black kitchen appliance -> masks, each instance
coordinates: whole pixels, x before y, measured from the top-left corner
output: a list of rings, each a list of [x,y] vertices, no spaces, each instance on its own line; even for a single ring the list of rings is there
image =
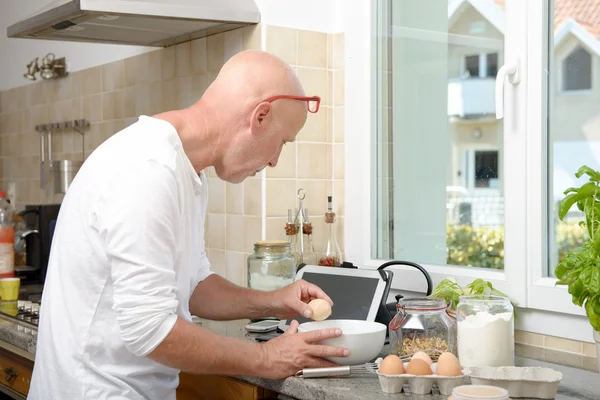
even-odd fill
[[[26,228],[25,235],[26,251],[26,267],[16,271],[17,276],[20,276],[22,285],[33,284],[38,284],[43,285],[45,280],[54,229],[60,208],[60,204],[47,204],[43,205],[26,205],[24,210],[18,213],[23,217]]]

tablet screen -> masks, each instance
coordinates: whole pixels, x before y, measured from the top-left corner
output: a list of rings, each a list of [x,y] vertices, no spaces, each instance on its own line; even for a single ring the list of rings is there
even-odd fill
[[[332,275],[308,272],[304,272],[302,278],[303,279],[318,286],[331,298],[334,303],[332,310],[332,315],[327,319],[343,319],[366,320],[372,305],[379,279],[373,278],[348,276],[344,275]],[[298,315],[295,319],[300,323],[307,322],[310,320]],[[287,320],[288,325],[291,320]]]

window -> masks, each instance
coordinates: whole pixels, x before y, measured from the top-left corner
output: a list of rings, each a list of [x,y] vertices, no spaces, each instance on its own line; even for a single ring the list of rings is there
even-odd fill
[[[491,53],[487,54],[483,53],[482,54],[468,55],[464,57],[465,75],[472,78],[481,77],[495,77],[498,70],[498,53]],[[457,46],[454,48],[458,48],[461,46]]]
[[[563,70],[562,91],[571,91],[588,90],[592,88],[592,61],[591,54],[582,47],[578,47],[567,56],[563,62]]]
[[[491,53],[493,54],[488,54],[486,55],[487,63],[487,71],[486,76],[489,77],[496,77],[498,70],[498,54],[496,53]]]
[[[469,77],[479,77],[479,68],[480,70],[479,61],[480,57],[478,54],[476,55],[465,56],[465,69],[468,74]]]
[[[498,174],[499,176],[498,167],[498,151],[474,151],[474,166],[475,188],[489,188],[498,187]]]
[[[585,56],[577,50],[565,56],[564,50],[576,40],[585,41],[585,49],[591,57],[590,76],[597,76],[600,39],[575,22],[580,8],[572,6],[573,22],[553,21],[553,2],[563,0],[505,0],[502,8],[495,1],[435,0],[426,3],[377,0],[348,11],[349,25],[346,41],[353,43],[347,55],[346,116],[347,141],[345,159],[361,161],[346,164],[346,189],[345,214],[356,216],[345,220],[345,246],[348,260],[364,268],[374,268],[389,260],[415,261],[426,267],[435,283],[451,275],[464,285],[481,276],[516,300],[524,317],[517,320],[518,329],[580,340],[591,340],[592,331],[581,307],[574,306],[565,287],[556,287],[553,270],[559,258],[581,233],[557,223],[555,207],[565,189],[573,184],[574,174],[582,163],[600,169],[600,140],[596,140],[600,118],[596,100],[583,101],[580,97],[558,96],[555,82],[562,81],[564,57],[577,56],[579,72]],[[495,80],[455,79],[466,72],[479,78],[496,76],[501,66],[515,62],[520,80],[517,85],[504,78],[503,96],[495,97]],[[417,272],[402,268],[393,288],[405,291],[423,292],[422,276]],[[490,23],[483,34],[472,34],[468,17],[486,18]],[[560,43],[554,37],[564,24],[574,32]],[[504,116],[497,119],[498,105],[503,106]],[[367,14],[374,19],[363,22]],[[365,105],[373,107],[366,114]]]

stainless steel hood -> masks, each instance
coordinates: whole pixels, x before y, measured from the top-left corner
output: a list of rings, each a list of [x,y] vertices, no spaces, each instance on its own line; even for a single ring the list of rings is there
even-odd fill
[[[9,38],[20,38],[120,44],[164,47],[260,22],[260,12],[254,0],[55,0],[31,16],[8,27],[7,34]]]

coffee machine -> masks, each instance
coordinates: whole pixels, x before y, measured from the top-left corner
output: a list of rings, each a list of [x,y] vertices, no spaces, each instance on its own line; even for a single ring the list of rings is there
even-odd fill
[[[25,241],[26,251],[26,265],[20,268],[15,268],[15,274],[21,278],[21,284],[43,285],[45,280],[53,234],[61,204],[45,204],[43,205],[26,205],[24,209],[17,214],[22,216],[25,223],[25,230],[16,232],[16,234]]]

